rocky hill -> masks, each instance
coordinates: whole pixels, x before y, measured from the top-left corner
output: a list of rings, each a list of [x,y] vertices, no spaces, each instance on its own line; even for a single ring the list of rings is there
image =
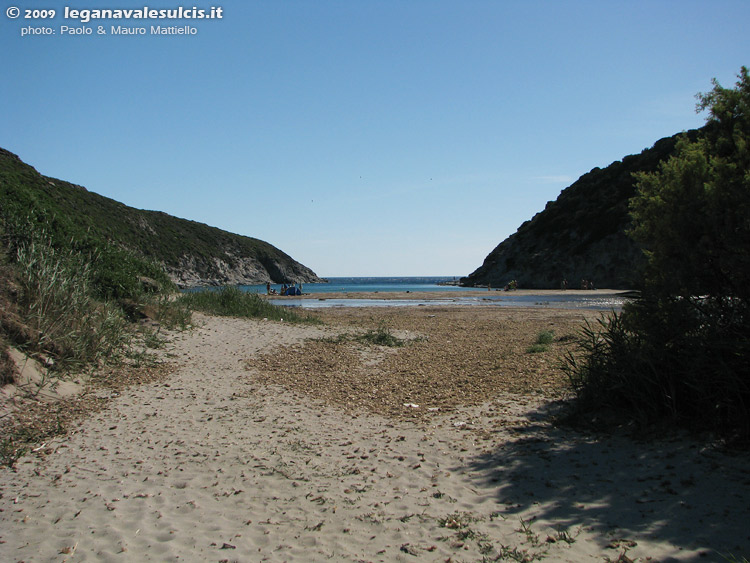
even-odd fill
[[[615,162],[603,169],[595,168],[562,191],[557,200],[548,203],[543,211],[521,225],[516,232],[501,243],[488,255],[481,267],[459,281],[462,286],[490,286],[499,288],[516,279],[520,288],[548,289],[559,288],[563,279],[567,279],[570,288],[579,288],[583,279],[593,282],[596,287],[619,288],[633,288],[634,275],[644,262],[642,249],[626,234],[630,221],[628,209],[629,201],[635,192],[634,171],[655,171],[661,161],[667,159],[674,150],[679,134],[656,142],[653,147]],[[692,139],[698,135],[699,130],[692,130],[687,133]]]
[[[93,237],[126,249],[161,266],[179,287],[240,284],[307,282],[323,281],[312,271],[269,243],[253,238],[234,234],[200,223],[174,217],[162,212],[139,210],[89,191],[80,186],[42,175],[11,152],[0,148],[0,214],[27,217],[43,225],[52,234],[84,240]]]

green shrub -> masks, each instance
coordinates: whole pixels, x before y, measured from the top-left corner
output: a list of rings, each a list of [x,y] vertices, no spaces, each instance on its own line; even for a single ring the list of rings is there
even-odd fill
[[[623,312],[599,320],[598,327],[586,326],[579,337],[579,354],[568,353],[564,369],[577,396],[576,409],[579,414],[607,411],[623,420],[633,420],[643,425],[667,422],[698,430],[714,430],[734,439],[747,439],[750,435],[750,381],[747,376],[747,359],[750,355],[750,312],[737,303],[733,312],[720,315],[709,301],[692,304],[689,299],[657,303],[639,302],[625,308]],[[715,321],[721,316],[726,320],[723,324]],[[728,317],[734,317],[736,322],[728,322]]]
[[[577,339],[578,350],[567,352],[563,368],[577,397],[576,407],[579,413],[607,410],[617,410],[635,413],[635,418],[646,420],[646,411],[656,412],[661,410],[652,403],[660,399],[653,393],[652,388],[657,376],[655,368],[644,354],[643,345],[638,335],[625,329],[622,314],[615,314],[609,318],[601,317],[595,326],[587,322]]]
[[[64,362],[87,363],[114,359],[129,340],[130,335],[122,311],[113,304],[96,302],[92,297],[91,268],[81,255],[69,250],[59,251],[49,241],[38,239],[17,247],[17,257],[18,277],[21,288],[19,303],[19,313],[37,337],[36,342],[29,343],[33,348],[47,353]]]
[[[535,342],[526,349],[526,353],[540,353],[548,351],[549,345],[553,342],[554,336],[554,331],[548,330],[539,332],[539,333]]]
[[[399,347],[404,345],[404,340],[397,337],[382,323],[376,330],[370,330],[361,335],[357,336],[357,339],[375,345],[391,347]]]
[[[31,212],[17,209],[18,206],[11,206],[6,209],[0,209],[0,228],[4,245],[12,254],[36,244],[47,245],[60,255],[69,254],[77,256],[79,262],[87,264],[88,272],[88,291],[102,299],[138,299],[149,291],[141,282],[144,277],[154,281],[159,293],[173,292],[176,288],[162,267],[126,249],[111,243],[89,231],[77,230],[43,210]]]
[[[735,89],[722,88],[715,80],[712,92],[699,95],[698,110],[709,110],[710,116],[698,139],[681,138],[674,154],[653,172],[637,174],[637,193],[631,201],[632,235],[646,250],[647,265],[640,279],[641,298],[625,307],[621,313],[601,321],[597,330],[587,325],[579,341],[581,355],[567,357],[566,370],[578,398],[577,411],[590,413],[608,409],[618,415],[622,421],[635,420],[647,425],[663,422],[720,433],[725,439],[750,441],[750,252],[750,175],[750,71],[743,66]]]
[[[152,317],[159,325],[167,329],[174,329],[185,330],[192,322],[192,312],[186,305],[186,303],[179,299],[175,300],[169,296],[163,295],[151,296],[145,299],[146,307],[152,307],[154,311]]]
[[[141,278],[149,278],[155,281],[161,293],[174,290],[175,286],[161,268],[130,252],[112,245],[105,245],[94,252],[91,278],[92,282],[92,289],[98,297],[109,299],[137,299],[149,291],[141,282]]]

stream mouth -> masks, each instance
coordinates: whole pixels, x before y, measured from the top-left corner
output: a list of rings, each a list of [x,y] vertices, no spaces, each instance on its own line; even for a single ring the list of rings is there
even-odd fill
[[[498,296],[468,296],[442,297],[433,299],[393,298],[368,298],[316,297],[297,298],[293,297],[283,298],[272,298],[268,301],[276,305],[309,309],[341,307],[392,307],[415,306],[453,306],[514,307],[549,308],[598,310],[607,311],[613,310],[620,311],[629,298],[618,294],[589,296],[581,295],[539,295],[512,295],[505,294]]]

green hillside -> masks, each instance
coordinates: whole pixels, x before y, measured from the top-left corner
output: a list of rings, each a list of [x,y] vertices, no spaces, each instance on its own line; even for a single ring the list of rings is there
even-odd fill
[[[245,283],[317,281],[317,276],[313,272],[270,244],[254,238],[237,235],[203,224],[174,217],[162,212],[138,210],[68,182],[43,176],[8,150],[0,149],[0,200],[2,204],[1,216],[7,221],[11,218],[28,217],[31,221],[43,225],[53,240],[67,239],[80,248],[107,247],[128,250],[137,256],[160,266],[174,282],[181,286],[214,285]],[[145,275],[152,272],[138,272]]]
[[[486,258],[482,266],[461,280],[461,285],[502,287],[516,279],[520,288],[558,289],[563,279],[567,279],[571,288],[579,287],[582,280],[592,280],[597,287],[618,288],[632,288],[635,275],[644,262],[642,248],[625,233],[630,227],[629,203],[635,192],[634,172],[653,171],[673,153],[680,134],[662,139],[639,154],[626,156],[602,169],[596,167],[563,190],[557,199],[548,203],[545,208],[520,226],[516,232],[498,245]],[[685,134],[694,139],[700,130],[693,130]]]

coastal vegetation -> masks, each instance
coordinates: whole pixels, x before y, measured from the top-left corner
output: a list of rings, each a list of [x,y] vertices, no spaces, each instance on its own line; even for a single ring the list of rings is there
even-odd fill
[[[292,322],[315,322],[314,318],[302,315],[290,308],[274,305],[255,293],[250,293],[233,286],[228,286],[216,290],[208,289],[183,293],[178,298],[177,303],[192,311],[198,311],[213,315],[246,318],[263,318],[273,320]]]
[[[162,289],[171,284],[189,286],[264,283],[268,281],[279,283],[321,281],[313,272],[270,244],[255,238],[237,235],[204,224],[175,217],[162,212],[135,209],[71,183],[42,175],[9,151],[0,148],[0,195],[2,219],[15,233],[35,231],[34,227],[43,227],[55,245],[72,244],[79,251],[97,256],[94,276],[109,291],[115,291],[117,297],[138,290],[138,276],[145,276],[155,280]]]
[[[133,250],[133,240],[116,227],[125,206],[87,191],[79,186],[45,177],[7,151],[0,149],[0,198],[3,204],[0,210],[0,221],[4,245],[12,257],[19,249],[42,244],[58,251],[72,253],[81,257],[81,261],[88,264],[92,292],[102,297],[133,298],[143,290],[140,278],[149,278],[155,291],[165,291],[175,288],[165,270],[141,253]]]
[[[244,292],[235,287],[189,292],[170,297],[177,289],[158,268],[125,250],[118,250],[121,261],[100,260],[109,243],[90,237],[83,246],[74,237],[50,236],[45,226],[12,215],[5,207],[0,226],[0,301],[3,306],[0,315],[0,377],[4,383],[13,383],[13,362],[6,361],[8,346],[12,345],[60,370],[118,362],[133,344],[134,338],[139,331],[143,339],[149,325],[137,321],[147,321],[160,328],[185,328],[191,324],[191,311],[202,311],[210,314],[292,321],[307,321],[306,317],[286,308],[272,305],[257,295]],[[137,276],[143,272],[155,274],[156,280]]]
[[[582,355],[569,355],[566,369],[577,396],[578,414],[609,412],[644,425],[668,422],[699,430],[711,430],[731,440],[747,442],[750,437],[750,380],[747,367],[750,361],[750,155],[750,76],[743,66],[735,88],[724,88],[715,80],[711,92],[698,95],[698,110],[710,113],[699,137],[683,136],[677,141],[675,153],[653,172],[635,174],[638,190],[629,207],[633,221],[630,233],[645,249],[646,265],[640,280],[641,298],[626,306],[623,311],[586,328],[580,340]]]
[[[7,354],[7,346],[12,345],[41,360],[50,369],[58,370],[116,361],[128,346],[131,334],[126,311],[126,304],[145,303],[150,290],[141,289],[136,278],[133,284],[118,283],[123,280],[130,281],[127,271],[137,260],[123,262],[120,268],[107,271],[98,259],[97,247],[88,241],[87,251],[65,238],[54,238],[34,222],[26,221],[24,230],[19,232],[6,210],[0,226],[3,241],[0,298],[3,306],[0,315],[0,327],[4,344],[2,354]],[[6,372],[2,380],[12,382],[13,376]],[[164,277],[165,288],[171,286]]]
[[[376,329],[369,329],[363,332],[344,332],[335,337],[322,338],[321,341],[333,344],[341,344],[353,342],[357,342],[368,345],[397,348],[406,345],[407,340],[399,337],[390,329],[383,320]],[[416,341],[420,340],[418,337],[411,340]]]
[[[147,349],[160,343],[157,334],[147,326],[131,322],[128,312],[143,309],[155,301],[152,289],[141,289],[137,277],[133,286],[116,283],[121,279],[128,280],[127,268],[139,263],[137,258],[123,262],[123,270],[105,271],[97,260],[96,241],[89,239],[86,246],[78,246],[73,239],[51,236],[43,226],[26,217],[13,216],[8,207],[4,206],[0,228],[0,377],[3,385],[17,384],[20,395],[14,399],[15,415],[0,420],[0,464],[11,465],[26,452],[30,443],[37,443],[47,436],[63,432],[78,410],[77,406],[45,405],[34,400],[42,392],[54,393],[60,384],[82,375],[117,379],[114,366],[143,365]],[[34,373],[33,379],[18,379],[24,366]],[[163,321],[173,316],[165,310],[159,316]],[[164,277],[165,288],[172,287]]]
[[[83,366],[117,361],[132,344],[134,321],[148,320],[163,326],[187,326],[190,322],[190,307],[220,309],[208,303],[215,299],[227,314],[252,315],[271,318],[296,317],[294,313],[275,308],[259,299],[228,290],[213,294],[194,294],[178,300],[166,298],[177,290],[175,281],[185,277],[176,272],[182,267],[192,271],[190,279],[213,279],[212,266],[243,263],[247,274],[249,261],[258,265],[254,271],[265,280],[287,281],[295,276],[316,278],[313,273],[267,243],[156,212],[137,210],[64,181],[44,176],[9,152],[0,148],[0,302],[0,377],[4,383],[14,381],[14,368],[7,351],[10,345],[41,358],[57,371],[67,366]]]
[[[170,276],[168,264],[179,260],[181,253],[195,251],[197,256],[212,262],[232,243],[237,256],[251,248],[281,276],[285,268],[294,273],[296,267],[268,244],[162,214],[135,210],[66,182],[45,177],[13,155],[0,148],[0,362],[0,384],[18,384],[23,397],[36,398],[42,390],[53,391],[63,382],[83,375],[107,386],[133,377],[129,370],[153,366],[151,350],[162,345],[162,329],[184,329],[191,324],[192,310],[210,310],[215,313],[302,321],[303,317],[235,289],[199,292],[175,298],[177,287]],[[61,406],[43,408],[32,400],[18,416],[0,419],[0,464],[12,465],[30,443],[63,430],[70,414]],[[32,363],[40,379],[32,384],[19,381],[21,364]]]
[[[530,345],[527,349],[527,353],[534,353],[545,352],[549,350],[549,345],[553,342],[554,338],[554,332],[551,330],[544,330],[539,332],[536,339],[534,343]]]
[[[405,340],[398,337],[382,322],[377,329],[370,329],[363,334],[359,335],[358,340],[378,346],[395,347],[399,347],[405,345]]]
[[[746,374],[750,349],[750,144],[750,79],[744,66],[734,89],[714,83],[713,91],[699,95],[699,109],[709,111],[706,127],[657,142],[652,149],[584,176],[490,256],[485,269],[468,279],[503,285],[496,272],[520,271],[527,267],[505,252],[515,245],[535,260],[550,249],[566,256],[591,256],[592,249],[613,245],[601,280],[638,266],[637,287],[641,296],[619,312],[586,324],[577,340],[578,352],[567,352],[564,369],[576,397],[577,416],[595,418],[602,413],[648,425],[666,421],[703,430],[710,429],[734,440],[750,440],[750,382]],[[158,327],[187,327],[193,312],[294,322],[316,322],[311,318],[228,285],[218,290],[190,291],[172,299],[183,268],[204,279],[220,280],[210,264],[243,264],[245,271],[283,281],[314,274],[266,243],[159,213],[135,210],[69,183],[43,176],[12,154],[0,148],[0,381],[11,384],[18,374],[9,352],[12,346],[37,359],[53,379],[68,371],[141,360],[135,351],[158,345]],[[542,361],[556,342],[553,331],[544,328],[532,344],[524,344],[527,365]],[[400,347],[405,343],[383,325],[358,336],[358,340],[381,346]],[[421,341],[409,352],[429,357],[446,352]],[[564,271],[560,261],[551,260],[545,284]],[[498,366],[480,364],[481,372],[493,374]]]

